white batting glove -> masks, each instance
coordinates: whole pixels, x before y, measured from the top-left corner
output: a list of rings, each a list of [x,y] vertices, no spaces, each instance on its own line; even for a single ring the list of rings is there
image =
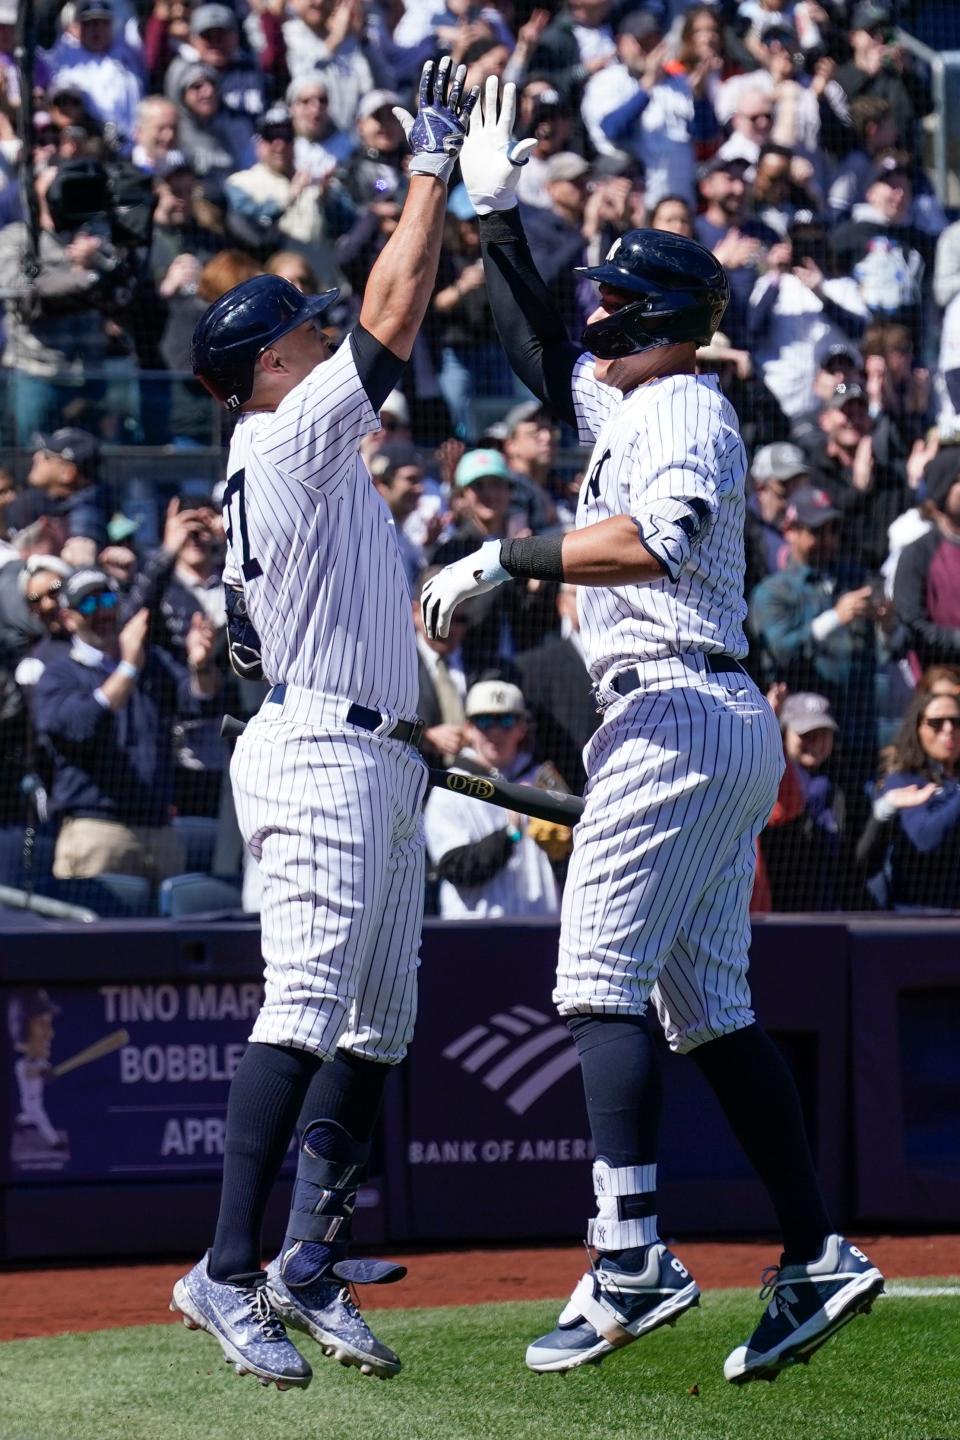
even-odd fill
[[[453,612],[462,601],[483,594],[512,578],[499,562],[501,541],[493,539],[485,542],[478,551],[446,567],[426,582],[422,591],[421,608],[426,633],[430,639],[447,638]]]
[[[470,199],[478,215],[511,209],[517,204],[516,189],[521,169],[536,142],[534,137],[514,144],[512,131],[516,108],[516,86],[510,82],[504,86],[502,101],[498,104],[499,79],[491,75],[486,82],[482,105],[476,104],[471,115],[467,136],[460,154],[461,174]]]

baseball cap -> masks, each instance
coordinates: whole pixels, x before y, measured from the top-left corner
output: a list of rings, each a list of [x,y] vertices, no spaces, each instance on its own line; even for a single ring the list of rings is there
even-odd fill
[[[58,556],[52,556],[35,554],[27,557],[23,568],[17,577],[18,589],[21,595],[25,596],[30,586],[30,580],[39,573],[51,573],[59,577],[63,581],[71,575],[72,567]]]
[[[892,21],[891,12],[887,7],[872,0],[863,0],[854,7],[852,12],[849,29],[853,31],[858,30],[870,30],[883,25],[890,25]]]
[[[113,18],[114,12],[112,0],[78,0],[75,6],[74,17],[75,21],[79,23],[85,20],[97,18]]]
[[[509,682],[498,680],[476,682],[470,689],[465,700],[465,714],[468,719],[480,715],[524,715],[526,710],[523,694],[517,686]]]
[[[389,393],[380,406],[380,412],[381,416],[385,414],[390,416],[406,427],[410,427],[410,410],[405,395],[400,390],[394,390]]]
[[[385,89],[375,89],[361,99],[357,109],[357,118],[362,119],[368,118],[385,108],[391,108],[403,105],[401,98],[396,92]]]
[[[828,699],[823,695],[811,692],[801,692],[788,696],[781,707],[780,718],[781,728],[793,730],[797,734],[802,736],[819,729],[828,729],[837,733],[839,727],[831,713]]]
[[[817,530],[826,524],[841,518],[841,512],[834,505],[829,495],[823,490],[809,485],[797,490],[792,496],[783,521],[784,528],[793,525],[812,530]]]
[[[547,184],[558,181],[576,181],[583,178],[589,174],[591,168],[588,162],[581,156],[571,151],[558,152],[547,160],[544,166],[544,177]]]
[[[202,34],[213,29],[238,29],[236,16],[229,6],[222,4],[210,3],[201,5],[192,13],[190,25],[191,32],[195,34]]]
[[[99,456],[99,442],[93,434],[80,428],[65,427],[48,434],[37,432],[31,437],[31,447],[34,452],[41,451],[57,455],[82,467],[89,467]]]
[[[84,567],[75,571],[66,580],[59,594],[60,605],[67,609],[74,609],[90,596],[116,591],[116,585],[108,574],[98,567]]]
[[[821,368],[827,368],[830,361],[842,357],[847,358],[859,369],[863,369],[863,357],[858,348],[849,342],[837,342],[829,346],[820,357],[819,362]]]
[[[645,10],[635,10],[624,16],[616,26],[616,35],[628,35],[638,40],[643,41],[662,34],[662,26],[656,17]]]
[[[841,382],[835,388],[832,394],[826,402],[825,408],[829,410],[845,408],[851,402],[865,400],[865,392],[860,386],[854,383]]]
[[[423,468],[420,454],[412,443],[402,440],[385,441],[370,459],[369,467],[371,475],[377,478],[388,478],[396,473],[399,469],[411,467]]]
[[[171,150],[157,160],[154,170],[154,178],[164,180],[176,174],[183,173],[195,173],[194,165],[183,152],[176,150]]]
[[[220,77],[217,71],[208,65],[197,62],[187,66],[183,72],[179,82],[179,93],[182,97],[190,87],[198,84],[204,80],[210,80],[219,90],[220,82]]]
[[[912,173],[910,158],[905,152],[888,152],[877,159],[870,172],[866,182],[866,189],[878,182],[888,180],[894,175],[900,174],[910,177]]]
[[[750,167],[750,163],[745,157],[732,155],[724,156],[718,153],[698,167],[696,180],[701,181],[716,173],[726,173],[743,177],[745,173]]]
[[[808,475],[812,472],[801,449],[791,442],[777,442],[762,447],[755,454],[751,471],[755,484],[765,484],[772,480],[785,481],[800,475]]]
[[[256,133],[260,138],[270,139],[281,133],[286,133],[293,139],[293,125],[291,113],[286,105],[282,103],[277,103],[268,108],[260,117],[256,125]]]
[[[484,478],[491,477],[501,478],[509,482],[511,478],[510,471],[503,457],[498,451],[491,449],[476,449],[465,454],[458,464],[455,474],[455,484],[458,489],[464,489]]]
[[[518,404],[511,408],[503,418],[504,433],[505,437],[511,435],[520,424],[543,417],[549,419],[542,403],[536,400],[530,400]]]
[[[315,91],[321,91],[328,96],[328,86],[320,74],[309,72],[291,81],[286,90],[285,98],[288,106],[303,95]]]

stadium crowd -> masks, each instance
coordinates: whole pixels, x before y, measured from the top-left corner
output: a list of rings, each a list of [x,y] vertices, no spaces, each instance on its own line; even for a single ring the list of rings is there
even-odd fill
[[[407,103],[424,58],[445,53],[467,66],[470,86],[495,74],[519,86],[519,133],[537,140],[519,181],[520,209],[535,261],[574,336],[595,302],[573,273],[638,224],[695,236],[723,261],[733,293],[722,331],[697,357],[736,405],[750,459],[746,595],[751,668],[781,719],[788,767],[761,851],[756,910],[960,909],[960,221],[950,223],[919,160],[931,88],[895,28],[911,19],[880,0],[573,0],[549,10],[504,0],[236,0],[236,4],[99,0],[38,6],[31,75],[13,63],[15,4],[0,0],[0,287],[4,301],[1,437],[10,464],[0,472],[0,884],[73,897],[78,882],[135,875],[151,890],[184,873],[241,874],[219,716],[252,713],[264,691],[229,674],[224,659],[222,486],[197,481],[133,509],[119,469],[104,466],[104,447],[162,446],[197,460],[223,439],[212,402],[189,374],[189,337],[204,307],[239,281],[267,269],[307,291],[339,287],[331,328],[340,339],[355,319],[366,275],[395,226],[406,188],[404,135],[392,107]],[[464,605],[446,642],[425,638],[416,599],[425,577],[485,540],[572,525],[584,455],[509,373],[486,301],[476,218],[455,176],[436,292],[402,388],[389,397],[362,453],[394,522],[411,588],[427,758],[553,788],[582,789],[581,751],[598,723],[579,641],[574,589],[515,583]],[[435,791],[426,805],[432,907],[444,915],[555,914],[570,846],[569,832]],[[256,876],[247,871],[244,900],[256,906]]]

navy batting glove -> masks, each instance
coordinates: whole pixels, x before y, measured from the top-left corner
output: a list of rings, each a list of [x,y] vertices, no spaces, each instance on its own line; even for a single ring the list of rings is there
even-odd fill
[[[413,155],[409,173],[434,175],[446,181],[450,177],[465,139],[467,123],[479,96],[479,90],[475,88],[462,98],[467,67],[460,65],[450,81],[451,60],[445,56],[436,67],[432,60],[425,64],[421,76],[417,116],[415,120],[406,110],[395,108],[393,112],[401,123]]]

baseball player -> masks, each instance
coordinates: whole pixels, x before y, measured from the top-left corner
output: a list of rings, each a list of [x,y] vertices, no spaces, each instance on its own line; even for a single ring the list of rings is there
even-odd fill
[[[259,663],[272,688],[235,749],[231,770],[240,829],[261,870],[265,1000],[229,1095],[221,1208],[212,1249],[174,1288],[173,1308],[218,1339],[228,1363],[280,1388],[309,1384],[311,1368],[287,1337],[280,1317],[312,1336],[329,1356],[384,1378],[397,1372],[400,1362],[370,1331],[344,1285],[400,1279],[402,1266],[346,1258],[350,1221],[389,1067],[402,1060],[413,1029],[424,882],[423,799],[427,770],[416,748],[417,651],[405,579],[392,520],[358,454],[361,438],[379,429],[378,407],[400,378],[434,286],[449,180],[476,94],[463,98],[464,68],[451,81],[449,60],[423,70],[417,119],[397,110],[412,150],[409,191],[398,226],[369,276],[358,325],[335,354],[320,325],[335,291],[309,299],[279,277],[259,276],[226,293],[205,312],[194,333],[193,369],[211,393],[239,417],[229,450],[224,512],[233,581],[231,636],[237,669],[251,675]],[[301,1145],[286,1238],[267,1274],[260,1270],[260,1234],[264,1205],[300,1115]]]
[[[515,187],[527,142],[511,150],[514,97],[508,86],[498,113],[496,81],[487,82],[484,111],[476,110],[460,165],[480,222],[488,295],[510,360],[521,379],[593,448],[572,532],[492,542],[437,574],[423,588],[426,632],[443,634],[458,603],[516,576],[576,584],[583,640],[603,721],[584,751],[587,784],[563,901],[556,1003],[577,1042],[597,1159],[593,1171],[597,1213],[587,1232],[599,1259],[576,1287],[554,1330],[528,1347],[527,1364],[536,1371],[564,1371],[602,1357],[678,1317],[699,1300],[697,1283],[657,1237],[656,1164],[659,1087],[644,1011],[651,999],[672,1050],[691,1055],[716,1093],[729,1122],[768,1190],[783,1232],[783,1255],[762,1292],[773,1296],[752,1337],[728,1356],[723,1373],[734,1383],[765,1376],[809,1355],[883,1289],[879,1270],[831,1227],[818,1186],[791,1073],[754,1019],[746,973],[755,839],[773,806],[783,765],[780,734],[771,710],[743,669],[744,451],[736,417],[713,377],[695,375],[695,351],[719,326],[729,295],[725,273],[710,253],[686,237],[634,229],[617,241],[601,265],[578,272],[599,283],[599,299],[578,346],[570,343],[533,265],[515,206]]]
[[[54,1031],[53,1020],[60,1007],[54,1004],[45,990],[17,992],[8,1003],[8,1023],[14,1050],[20,1053],[13,1066],[19,1094],[19,1110],[15,1122],[18,1127],[32,1127],[48,1148],[63,1148],[66,1137],[54,1127],[46,1111],[44,1100],[44,1087],[51,1074],[52,1066],[50,1057]]]

